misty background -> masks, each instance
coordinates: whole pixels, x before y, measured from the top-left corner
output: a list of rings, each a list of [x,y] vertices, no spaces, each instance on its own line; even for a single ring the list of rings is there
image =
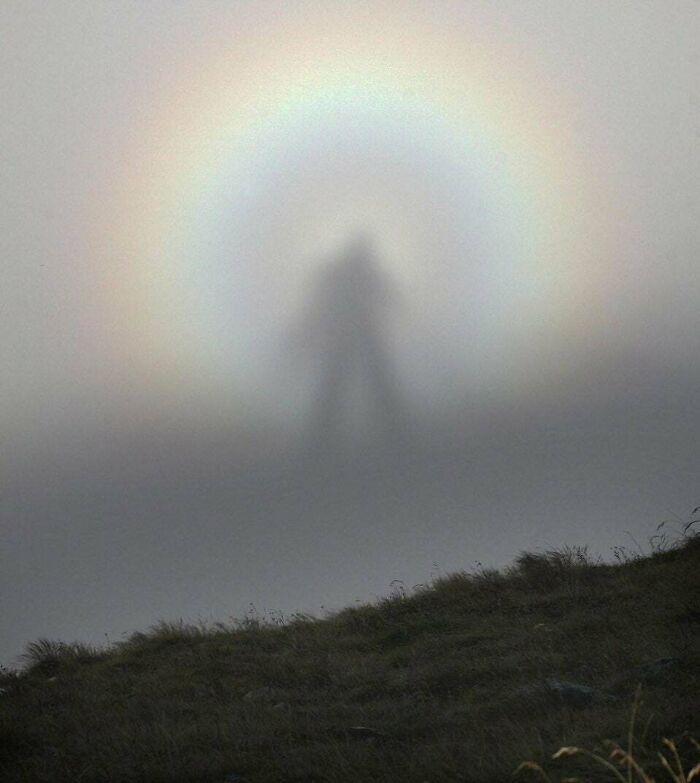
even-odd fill
[[[0,292],[0,663],[12,663],[26,642],[41,636],[104,642],[164,618],[225,619],[249,612],[322,612],[388,593],[395,579],[411,587],[443,571],[508,563],[519,552],[580,543],[609,558],[612,546],[643,544],[659,522],[682,525],[699,502],[700,373],[698,111],[700,8],[696,2],[442,3],[362,3],[351,13],[335,3],[4,3],[0,12],[0,253],[3,283]],[[463,85],[434,51],[458,62],[476,47],[501,69],[502,82],[484,82],[484,100],[524,112],[501,153],[477,146],[458,162],[450,123],[408,102],[351,97],[372,87],[355,68],[359,57],[382,69],[396,47],[407,50],[434,82]],[[264,86],[281,84],[289,64],[322,72],[315,46],[347,53],[334,66],[351,86],[296,116],[294,94],[270,122],[239,135],[233,162],[212,152],[216,183],[197,173],[212,135],[188,133],[187,117],[204,114],[212,84],[235,85],[225,106],[233,128]],[[530,150],[543,178],[505,177]],[[551,181],[558,167],[567,174],[545,200],[536,183]],[[573,206],[554,221],[557,196]],[[193,164],[182,162],[191,136]],[[225,122],[213,111],[212,129]]]

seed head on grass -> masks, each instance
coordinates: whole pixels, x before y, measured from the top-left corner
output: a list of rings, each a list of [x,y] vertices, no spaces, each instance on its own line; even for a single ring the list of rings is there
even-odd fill
[[[609,749],[608,758],[588,749],[576,746],[562,746],[552,756],[553,761],[575,756],[582,756],[591,760],[597,765],[606,769],[612,775],[611,779],[625,783],[633,783],[633,779],[641,783],[655,783],[655,779],[643,766],[635,752],[635,725],[641,701],[641,687],[638,687],[635,694],[627,736],[627,750],[612,740],[607,740],[602,744]],[[675,741],[664,737],[662,741],[670,753],[669,757],[657,751],[658,758],[674,783],[690,783],[696,777],[700,776],[700,762],[695,764],[686,774]],[[528,761],[520,764],[515,774],[527,769],[537,772],[542,778],[551,783],[551,779],[542,767],[535,762]],[[690,739],[693,746],[700,752],[700,745],[696,740]],[[559,783],[566,783],[568,779],[564,778]]]

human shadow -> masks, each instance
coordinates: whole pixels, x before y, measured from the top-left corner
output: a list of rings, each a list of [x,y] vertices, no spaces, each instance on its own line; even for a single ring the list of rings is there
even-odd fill
[[[305,430],[306,445],[313,452],[324,452],[347,448],[359,438],[388,445],[404,438],[407,432],[405,410],[399,388],[399,383],[389,347],[388,330],[389,317],[398,304],[398,293],[378,262],[372,242],[367,236],[359,235],[353,238],[330,263],[318,272],[304,315],[295,332],[297,340],[302,343],[310,357],[315,378],[313,394]],[[359,417],[353,408],[354,396],[360,400]]]

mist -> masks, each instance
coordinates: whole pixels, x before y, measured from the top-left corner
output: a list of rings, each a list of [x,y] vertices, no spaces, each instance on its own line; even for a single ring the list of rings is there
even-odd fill
[[[0,192],[1,313],[0,662],[10,663],[34,637],[110,641],[162,619],[214,620],[255,613],[325,612],[386,594],[397,579],[408,588],[451,570],[505,565],[520,552],[581,543],[607,559],[613,546],[643,547],[659,522],[681,526],[698,502],[700,413],[698,221],[698,4],[461,3],[431,4],[241,3],[5,3],[0,13],[2,185]]]

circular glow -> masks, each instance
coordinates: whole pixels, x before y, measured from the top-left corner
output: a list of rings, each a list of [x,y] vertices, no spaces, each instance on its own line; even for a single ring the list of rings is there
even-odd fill
[[[591,236],[586,223],[594,193],[567,120],[566,97],[523,66],[522,58],[453,14],[440,19],[409,6],[394,10],[329,6],[311,23],[303,2],[271,16],[251,8],[229,40],[202,41],[201,58],[164,79],[162,99],[136,137],[123,178],[115,179],[108,229],[118,248],[109,295],[119,308],[117,343],[169,385],[177,379],[236,388],[241,400],[259,398],[261,378],[273,366],[285,332],[304,309],[317,271],[357,229],[373,234],[380,251],[380,260],[403,300],[404,320],[397,319],[395,343],[404,364],[420,374],[420,349],[451,363],[454,377],[476,388],[497,384],[515,388],[527,376],[544,378],[545,356],[567,351],[594,326],[595,308],[583,306],[601,271],[602,238]],[[436,373],[434,384],[445,384],[445,376]]]

